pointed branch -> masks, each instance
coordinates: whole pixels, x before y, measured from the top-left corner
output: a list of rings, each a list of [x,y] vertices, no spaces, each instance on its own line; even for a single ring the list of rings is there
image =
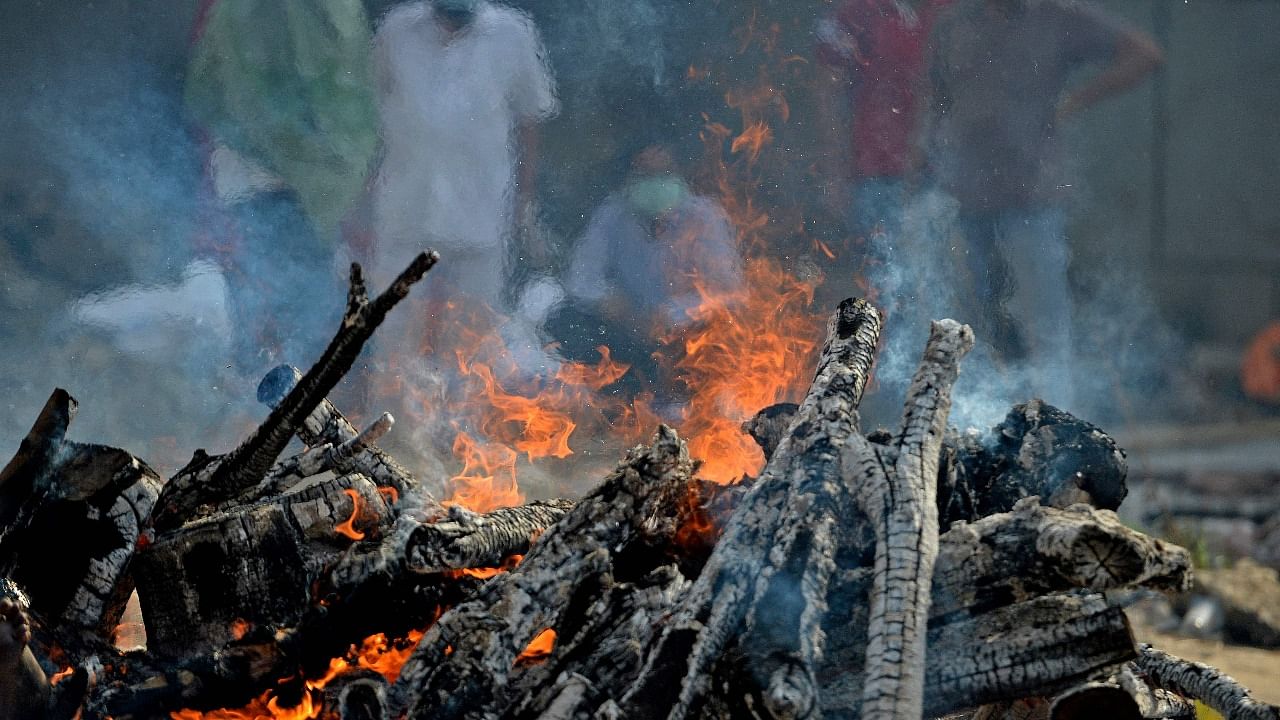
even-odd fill
[[[384,293],[371,302],[367,295],[360,265],[353,263],[347,307],[339,330],[318,361],[285,396],[259,428],[231,453],[212,458],[202,453],[166,484],[152,519],[155,528],[162,532],[176,527],[199,513],[201,507],[215,505],[260,483],[298,428],[351,368],[364,345],[388,313],[439,260],[436,252],[421,253]]]

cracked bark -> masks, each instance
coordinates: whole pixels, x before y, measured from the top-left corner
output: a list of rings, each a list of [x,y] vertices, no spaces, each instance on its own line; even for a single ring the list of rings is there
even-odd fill
[[[812,666],[822,654],[822,636],[817,627],[826,608],[826,587],[833,568],[839,487],[838,452],[845,437],[857,434],[857,407],[869,375],[881,322],[878,312],[862,300],[846,300],[832,316],[814,382],[764,471],[740,502],[693,587],[665,625],[638,678],[618,702],[630,718],[681,718],[697,714],[710,688],[715,664],[738,639],[755,687],[749,689],[770,712],[783,717],[804,717],[815,708]]]
[[[950,406],[950,392],[958,373],[960,359],[973,347],[974,339],[970,328],[946,320],[934,323],[925,356],[910,387],[901,432],[888,452],[855,433],[842,455],[843,471],[864,513],[871,519],[876,539],[866,654],[867,676],[863,686],[861,711],[864,718],[920,717],[924,701],[925,630],[931,599],[931,582],[938,549],[937,487],[938,459]]]
[[[1135,664],[1149,682],[1153,685],[1170,690],[1186,697],[1199,700],[1215,710],[1228,720],[1280,720],[1280,708],[1253,699],[1248,690],[1232,678],[1213,667],[1181,659],[1143,644],[1139,648],[1139,656]]]

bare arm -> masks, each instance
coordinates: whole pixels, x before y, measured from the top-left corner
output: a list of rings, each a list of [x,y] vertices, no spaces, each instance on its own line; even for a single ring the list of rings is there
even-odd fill
[[[1119,37],[1113,58],[1105,69],[1081,87],[1068,94],[1058,107],[1058,118],[1065,118],[1087,109],[1104,99],[1117,95],[1136,86],[1163,64],[1164,60],[1163,52],[1152,38],[1144,33],[1133,31],[1127,31]]]

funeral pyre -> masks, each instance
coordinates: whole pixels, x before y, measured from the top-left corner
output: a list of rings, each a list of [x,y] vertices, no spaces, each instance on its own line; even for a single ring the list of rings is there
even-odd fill
[[[1234,718],[1280,718],[1222,673],[1134,643],[1124,612],[1105,593],[1125,588],[1177,591],[1189,584],[1189,553],[1124,526],[1113,512],[1125,496],[1125,455],[1104,432],[1039,400],[1016,406],[988,435],[947,429],[952,386],[974,338],[968,327],[948,320],[934,323],[896,431],[863,434],[857,409],[872,369],[882,317],[864,300],[845,300],[831,317],[811,385],[800,405],[771,405],[744,425],[768,459],[762,471],[727,486],[706,481],[681,435],[661,424],[586,496],[475,512],[439,502],[377,442],[392,424],[386,415],[359,432],[327,398],[384,317],[438,259],[424,252],[384,294],[370,300],[356,265],[343,324],[321,358],[305,375],[283,366],[265,378],[258,392],[274,408],[267,420],[230,453],[196,456],[167,481],[127,451],[66,439],[76,402],[57,389],[0,479],[0,575],[7,577],[0,617],[0,718],[525,718],[932,717],[973,710],[983,717],[1194,717],[1193,697]],[[133,591],[141,598],[149,647],[122,652],[111,641]],[[294,435],[307,446],[302,454],[279,458]]]

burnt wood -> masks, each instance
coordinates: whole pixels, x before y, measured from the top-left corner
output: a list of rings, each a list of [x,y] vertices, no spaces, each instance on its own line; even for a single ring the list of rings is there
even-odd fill
[[[367,341],[389,312],[436,263],[440,257],[433,250],[420,254],[386,291],[371,301],[367,294],[360,264],[353,263],[346,311],[339,329],[317,362],[285,395],[261,425],[232,452],[212,457],[198,450],[191,462],[167,482],[152,516],[152,522],[157,532],[168,531],[199,515],[203,508],[215,506],[262,482],[293,435],[350,369]]]
[[[16,454],[0,474],[0,577],[10,577],[30,594],[33,612],[67,632],[84,631],[111,638],[133,587],[129,569],[143,527],[160,492],[161,480],[156,472],[129,452],[107,446],[70,441],[66,436],[79,404],[61,387],[52,394]]]

